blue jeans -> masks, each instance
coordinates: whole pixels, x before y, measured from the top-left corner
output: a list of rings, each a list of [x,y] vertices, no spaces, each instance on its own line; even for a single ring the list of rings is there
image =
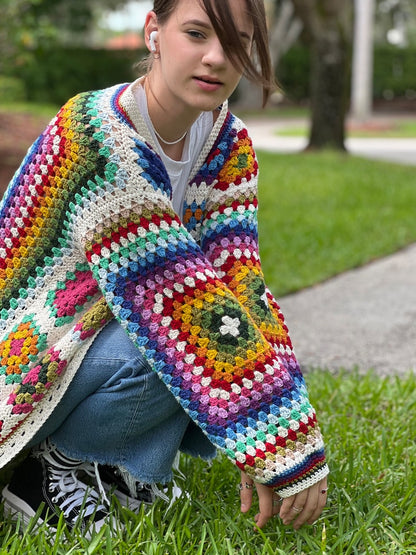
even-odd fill
[[[90,348],[63,398],[51,416],[31,443],[32,445],[49,436],[54,444],[67,455],[76,459],[121,467],[128,471],[135,479],[147,483],[165,483],[172,479],[172,465],[178,450],[207,459],[213,458],[216,452],[214,447],[184,411],[159,377],[151,368],[118,323],[114,319],[99,334]]]

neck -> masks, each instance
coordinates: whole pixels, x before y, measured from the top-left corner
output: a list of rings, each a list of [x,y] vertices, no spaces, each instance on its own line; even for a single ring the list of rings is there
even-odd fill
[[[187,108],[181,109],[180,105],[168,102],[166,98],[162,94],[157,96],[153,93],[155,89],[152,84],[152,80],[147,76],[144,83],[146,93],[148,112],[156,134],[163,149],[169,156],[168,151],[178,151],[174,147],[180,146],[181,153],[185,142],[187,133],[194,122],[198,117],[201,112],[193,112]]]
[[[163,138],[157,131],[158,130],[154,129],[156,135],[160,141],[166,145],[170,146],[175,145],[181,142],[186,136],[188,132],[189,131],[185,131],[183,135],[177,139],[172,141],[168,141]]]

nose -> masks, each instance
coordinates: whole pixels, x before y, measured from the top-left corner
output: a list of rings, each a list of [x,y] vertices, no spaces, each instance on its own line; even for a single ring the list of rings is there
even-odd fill
[[[226,64],[227,57],[219,39],[215,37],[208,43],[208,47],[203,57],[203,63],[210,66],[220,66]]]

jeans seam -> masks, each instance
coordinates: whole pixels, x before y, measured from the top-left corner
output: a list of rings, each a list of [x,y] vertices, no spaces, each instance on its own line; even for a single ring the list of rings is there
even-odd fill
[[[140,397],[137,400],[134,411],[132,413],[129,419],[129,422],[125,429],[125,433],[123,435],[120,447],[120,458],[124,464],[126,460],[125,453],[127,442],[127,438],[130,437],[130,431],[133,426],[133,422],[138,422],[137,417],[142,400],[145,394],[147,394],[149,381],[149,375],[148,373],[143,376],[144,378],[144,384],[142,388]]]

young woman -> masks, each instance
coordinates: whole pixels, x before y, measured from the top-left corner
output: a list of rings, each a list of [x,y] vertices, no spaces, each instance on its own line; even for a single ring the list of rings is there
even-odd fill
[[[262,528],[275,513],[296,528],[316,520],[325,506],[327,472],[322,439],[279,307],[264,283],[258,253],[256,216],[258,164],[244,123],[229,112],[227,101],[243,74],[262,84],[266,102],[272,83],[263,0],[156,0],[145,22],[145,40],[151,54],[147,74],[133,83],[78,95],[69,101],[35,142],[9,186],[1,205],[1,365],[0,463],[3,467],[28,447],[29,453],[16,467],[10,483],[3,490],[5,512],[31,518],[42,502],[46,503],[41,518],[55,525],[54,509],[63,512],[69,526],[100,528],[109,513],[100,489],[112,488],[123,504],[152,498],[147,485],[165,484],[172,478],[172,466],[178,450],[210,460],[220,448],[241,472],[241,511],[249,511],[255,486],[259,500],[258,526]],[[81,470],[97,475],[97,489],[86,485],[78,478]]]

